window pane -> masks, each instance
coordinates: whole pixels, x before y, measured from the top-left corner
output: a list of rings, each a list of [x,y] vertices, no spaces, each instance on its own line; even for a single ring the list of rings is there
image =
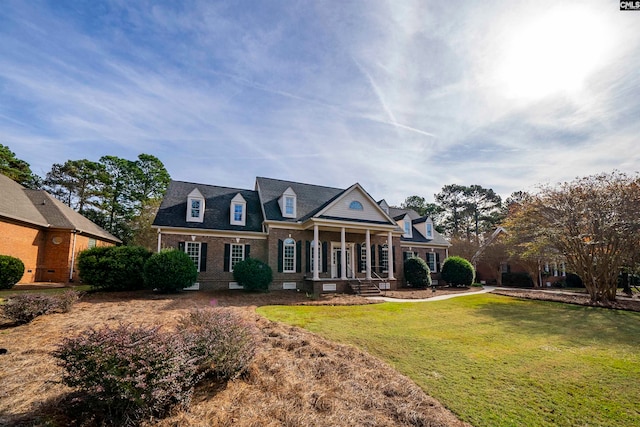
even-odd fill
[[[193,261],[198,271],[200,271],[200,242],[185,242],[185,251]]]
[[[234,205],[234,221],[242,221],[243,210],[243,206],[239,204],[235,204],[237,205]]]
[[[283,272],[295,272],[295,241],[292,239],[287,239],[284,244],[283,251]]]
[[[385,244],[382,248],[381,265],[384,272],[388,271],[388,246],[386,245]]]
[[[231,244],[231,260],[230,258],[231,265],[231,269],[229,270],[233,271],[233,266],[244,259],[244,245],[235,244]]]
[[[285,211],[287,215],[293,215],[294,213],[294,199],[291,197],[286,197],[285,200]]]

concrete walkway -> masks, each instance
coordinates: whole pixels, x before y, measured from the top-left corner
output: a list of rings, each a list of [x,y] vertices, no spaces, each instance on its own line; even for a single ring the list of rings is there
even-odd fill
[[[466,296],[487,293],[492,291],[496,288],[492,286],[484,286],[482,290],[474,292],[470,292],[453,294],[449,294],[437,296],[429,298],[419,299],[408,299],[394,298],[379,296],[371,297],[367,297],[367,299],[389,302],[424,302],[439,301],[457,297],[461,297]]]

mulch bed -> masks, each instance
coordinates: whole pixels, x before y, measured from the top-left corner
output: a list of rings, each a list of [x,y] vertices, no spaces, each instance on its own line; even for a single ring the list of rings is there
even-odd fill
[[[588,294],[574,293],[554,291],[523,289],[510,289],[506,290],[500,289],[491,293],[520,298],[540,300],[560,302],[579,305],[631,311],[640,312],[640,299],[621,297],[615,301],[607,303],[597,302],[592,302]]]

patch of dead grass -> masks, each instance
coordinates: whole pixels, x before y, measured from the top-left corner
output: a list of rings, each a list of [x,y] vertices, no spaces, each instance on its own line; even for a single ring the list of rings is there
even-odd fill
[[[366,299],[353,296],[333,296],[310,300],[305,295],[294,292],[273,292],[266,294],[249,294],[233,292],[201,292],[172,295],[159,295],[148,292],[86,295],[69,313],[39,317],[29,324],[0,329],[0,347],[8,349],[8,353],[0,356],[0,425],[92,425],[86,413],[79,418],[72,390],[59,383],[61,372],[50,353],[65,336],[73,336],[89,327],[129,323],[140,325],[160,324],[167,328],[174,328],[178,318],[190,309],[215,305],[230,307],[255,324],[260,332],[259,352],[244,377],[226,383],[204,382],[196,390],[189,411],[177,411],[166,419],[149,421],[145,425],[172,426],[358,426],[466,426],[462,422],[408,379],[381,361],[353,347],[332,343],[305,330],[269,321],[255,313],[255,306],[278,304],[329,304],[370,303]]]

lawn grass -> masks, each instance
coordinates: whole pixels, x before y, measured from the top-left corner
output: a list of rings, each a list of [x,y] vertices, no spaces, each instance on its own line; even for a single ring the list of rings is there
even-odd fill
[[[640,426],[640,313],[627,312],[541,301],[522,300],[501,296],[484,294],[436,302],[414,303],[388,303],[377,305],[341,307],[310,306],[270,306],[258,308],[259,313],[271,319],[302,327],[335,341],[353,344],[388,362],[463,419],[476,426]]]

